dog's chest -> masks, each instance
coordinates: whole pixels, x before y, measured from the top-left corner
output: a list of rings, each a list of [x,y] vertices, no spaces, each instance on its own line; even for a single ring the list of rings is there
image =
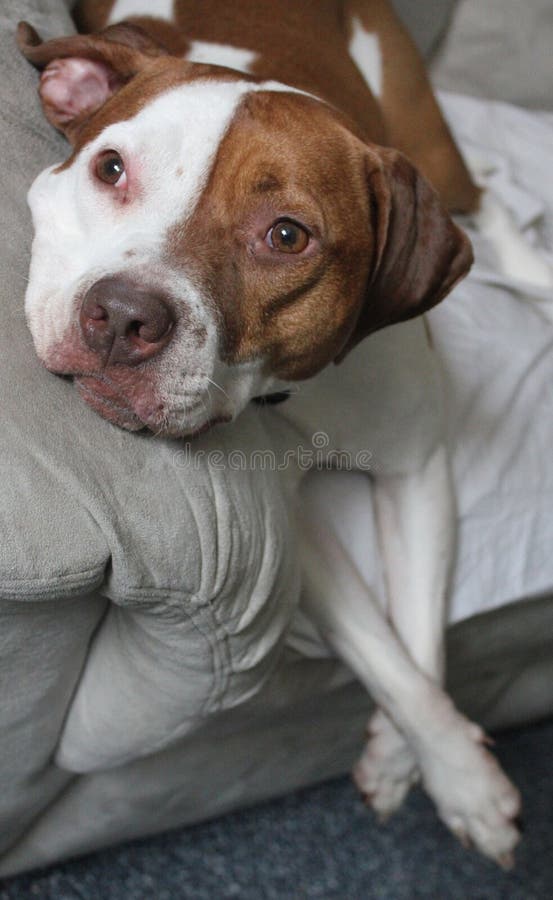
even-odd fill
[[[418,470],[443,438],[442,380],[438,361],[429,344],[424,321],[420,318],[380,331],[358,345],[339,366],[330,365],[311,380],[301,383],[297,392],[277,409],[279,414],[295,427],[301,436],[301,446],[322,462],[326,454],[340,467],[365,470],[372,474],[404,474]]]

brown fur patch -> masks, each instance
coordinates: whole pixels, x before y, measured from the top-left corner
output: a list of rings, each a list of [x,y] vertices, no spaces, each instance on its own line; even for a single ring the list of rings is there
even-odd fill
[[[191,270],[215,302],[224,340],[220,353],[227,363],[237,363],[261,357],[267,360],[268,368],[282,378],[305,378],[315,373],[336,356],[353,328],[371,263],[372,237],[369,225],[369,203],[365,185],[363,145],[349,134],[325,107],[303,96],[260,92],[245,97],[219,150],[207,185],[192,218],[169,235],[168,249],[173,260]],[[270,250],[264,243],[265,233],[276,219],[288,217],[307,225],[318,245],[314,252],[296,257]],[[320,152],[320,134],[325,134],[324,159]]]

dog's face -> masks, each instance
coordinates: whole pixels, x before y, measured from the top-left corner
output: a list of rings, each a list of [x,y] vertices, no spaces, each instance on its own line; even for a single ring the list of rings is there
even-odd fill
[[[431,188],[399,154],[363,143],[335,111],[315,99],[272,83],[262,83],[217,67],[200,66],[124,43],[128,32],[119,30],[108,39],[79,36],[42,43],[27,25],[20,29],[20,44],[27,57],[42,67],[41,96],[47,117],[68,136],[74,150],[65,164],[46,170],[35,181],[29,195],[36,233],[25,309],[39,356],[50,371],[73,375],[83,398],[103,416],[126,428],[189,436],[237,415],[252,398],[313,375],[374,330],[418,314],[436,304],[467,271],[472,258],[468,241],[447,216]]]

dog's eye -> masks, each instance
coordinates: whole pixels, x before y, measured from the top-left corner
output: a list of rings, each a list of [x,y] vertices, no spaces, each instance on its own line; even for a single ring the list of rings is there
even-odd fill
[[[99,154],[95,163],[95,175],[102,181],[111,185],[116,185],[125,173],[125,167],[122,158],[118,152],[114,150],[106,150]]]
[[[291,220],[280,220],[272,226],[267,235],[266,239],[269,245],[277,251],[292,254],[298,254],[305,250],[310,241],[310,236],[307,230],[297,223]]]

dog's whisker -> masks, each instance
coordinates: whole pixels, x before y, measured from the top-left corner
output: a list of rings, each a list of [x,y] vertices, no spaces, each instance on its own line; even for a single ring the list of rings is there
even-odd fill
[[[216,382],[212,379],[207,376],[204,377],[206,377],[208,382],[221,391],[226,398],[230,400],[231,399],[227,392]]]
[[[31,283],[30,282],[30,278],[28,276],[24,275],[23,274],[16,271],[15,271],[10,274],[17,276],[15,277],[27,284]]]

